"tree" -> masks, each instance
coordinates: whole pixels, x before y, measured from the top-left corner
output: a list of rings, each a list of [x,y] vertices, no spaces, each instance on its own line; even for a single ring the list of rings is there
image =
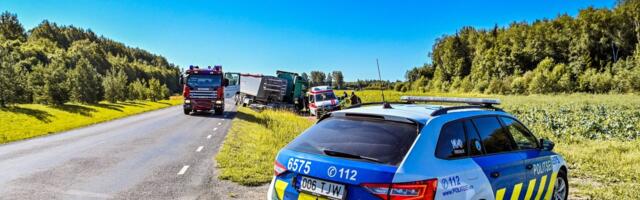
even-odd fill
[[[332,75],[331,73],[327,73],[326,77],[326,81],[325,79],[324,83],[330,86],[332,86],[333,81],[332,80]]]
[[[67,72],[64,61],[57,59],[45,67],[41,65],[34,67],[34,68],[29,77],[30,86],[34,94],[34,102],[38,103],[54,105],[61,105],[68,101],[70,96],[67,78]]]
[[[118,101],[122,101],[126,100],[127,94],[127,77],[123,71],[119,70],[112,69],[108,71],[102,82],[102,85],[104,89],[104,97],[108,102],[114,103]]]
[[[344,84],[344,79],[343,75],[341,71],[334,71],[330,74],[333,76],[333,80],[335,84],[334,85],[338,88],[342,88]]]
[[[323,85],[326,78],[326,76],[324,72],[318,71],[312,71],[310,72],[311,80],[311,85],[314,86]]]
[[[144,79],[136,79],[135,81],[128,85],[129,91],[129,99],[134,100],[146,100],[149,96],[150,92],[146,82]]]
[[[5,11],[1,14],[0,15],[0,39],[3,38],[9,40],[24,40],[26,37],[25,31],[24,29],[18,20],[16,15]]]
[[[151,78],[149,82],[149,89],[150,93],[149,96],[152,102],[153,100],[154,102],[165,98],[168,97],[167,93],[168,89],[167,89],[166,85],[161,84],[160,81],[154,78]]]
[[[301,77],[305,80],[309,81],[309,75],[305,72],[304,71],[301,75]]]
[[[101,78],[94,67],[90,65],[89,61],[83,57],[76,65],[75,69],[71,70],[69,74],[69,79],[71,94],[71,98],[73,101],[85,103],[96,103],[102,99],[101,93],[103,91]]]
[[[18,100],[16,97],[16,92],[19,88],[20,85],[15,84],[16,77],[20,74],[9,60],[4,55],[4,49],[0,48],[0,103],[0,107],[6,107],[7,104],[12,104],[17,102]]]

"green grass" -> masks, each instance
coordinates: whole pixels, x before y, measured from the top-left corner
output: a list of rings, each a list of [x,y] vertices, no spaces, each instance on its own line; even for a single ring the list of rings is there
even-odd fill
[[[403,93],[393,91],[384,91],[387,101],[398,101],[401,95],[419,95],[499,98],[503,103],[499,106],[515,115],[539,137],[549,138],[557,144],[555,150],[566,159],[570,172],[571,196],[592,199],[638,199],[640,195],[640,136],[640,95],[609,95],[575,94],[516,96],[474,94],[424,93],[415,92]],[[241,109],[238,116],[252,116],[236,119],[221,151],[217,159],[222,169],[222,178],[247,185],[255,185],[268,182],[273,172],[273,160],[278,150],[294,138],[308,126],[313,125],[305,118],[296,116],[290,113],[274,111],[266,111],[259,113],[246,109]],[[355,91],[364,102],[381,101],[380,91]]]
[[[51,106],[36,104],[22,104],[0,109],[0,144],[59,132],[124,117],[135,114],[167,107],[182,103],[182,98],[173,98],[170,100],[165,100],[157,102],[143,101],[136,101],[116,103],[110,103],[102,102],[98,104],[89,105],[70,103],[59,106]]]
[[[239,107],[238,112],[231,128],[216,158],[217,162],[217,166],[221,171],[219,179],[230,180],[245,185],[260,185],[269,182],[273,174],[273,167],[275,156],[280,149],[299,134],[312,125],[314,121],[307,118],[300,117],[291,112],[281,111],[265,110],[261,112],[257,112],[248,108]]]

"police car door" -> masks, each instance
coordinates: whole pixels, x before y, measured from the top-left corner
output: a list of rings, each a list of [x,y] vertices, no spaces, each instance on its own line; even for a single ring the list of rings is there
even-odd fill
[[[485,155],[472,158],[480,166],[491,184],[494,195],[496,200],[520,198],[524,180],[526,176],[524,164],[525,152],[518,151],[517,147],[505,129],[501,125],[496,116],[487,116],[475,118],[471,120],[477,129],[482,141]]]
[[[526,187],[522,189],[525,194],[524,199],[540,199],[545,191],[550,192],[553,188],[549,187],[550,179],[553,179],[552,175],[553,167],[551,157],[552,154],[548,151],[543,151],[539,148],[539,144],[534,136],[526,129],[524,125],[513,119],[508,117],[501,117],[502,122],[512,136],[519,148],[525,152],[526,152],[525,164],[526,172]]]

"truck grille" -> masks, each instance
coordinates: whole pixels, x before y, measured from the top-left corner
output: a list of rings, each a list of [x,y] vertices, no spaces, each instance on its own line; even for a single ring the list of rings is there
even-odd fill
[[[217,92],[215,91],[191,91],[189,95],[190,98],[195,99],[216,99],[217,97]]]

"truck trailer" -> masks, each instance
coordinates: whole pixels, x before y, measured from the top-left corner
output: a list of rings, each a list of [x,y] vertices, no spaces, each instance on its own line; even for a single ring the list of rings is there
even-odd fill
[[[240,84],[238,102],[245,106],[255,103],[262,104],[278,103],[282,102],[286,91],[287,85],[287,81],[283,79],[273,76],[262,75],[248,74],[240,74],[240,78],[239,82]]]

